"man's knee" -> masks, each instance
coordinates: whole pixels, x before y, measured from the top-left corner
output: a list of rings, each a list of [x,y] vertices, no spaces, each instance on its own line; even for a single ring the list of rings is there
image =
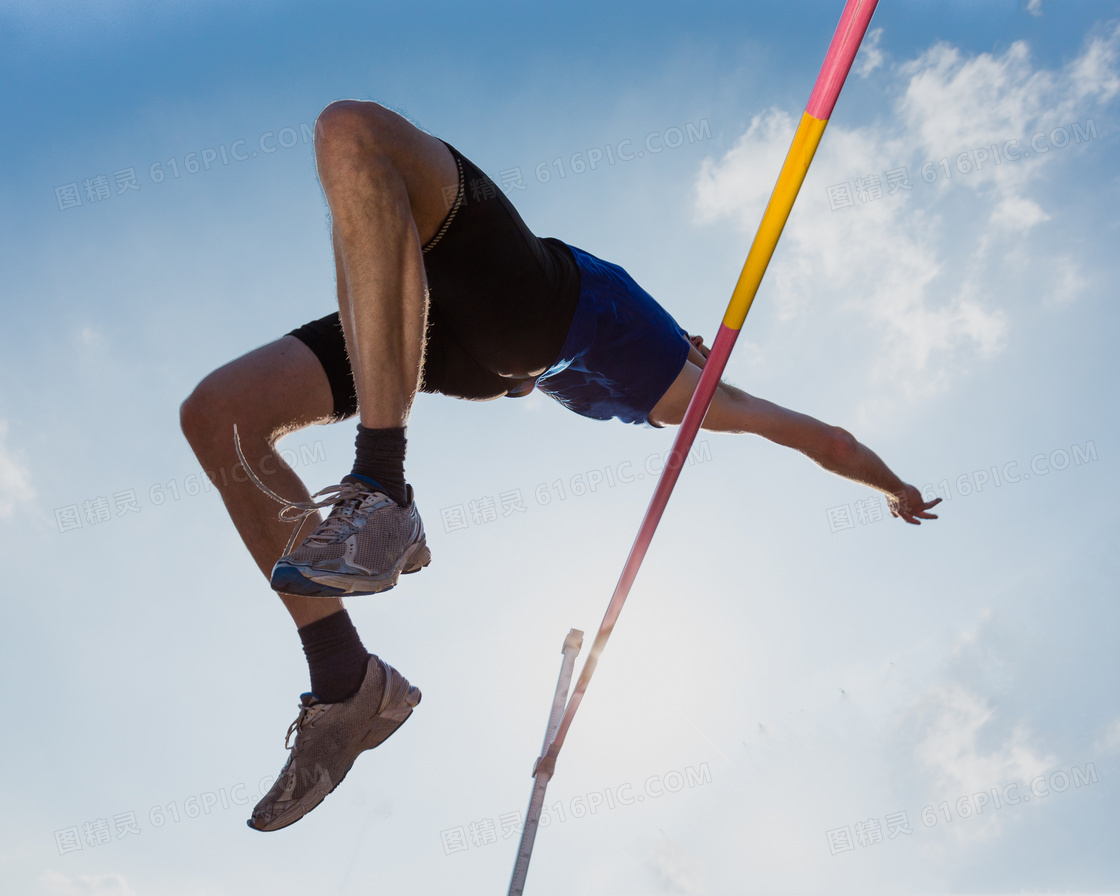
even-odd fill
[[[220,367],[205,377],[181,405],[180,418],[182,430],[196,453],[227,455],[233,451],[233,425],[237,425],[242,444],[269,447],[280,437],[315,423],[328,422],[334,413],[334,401],[329,381],[320,360],[310,348],[297,338],[289,335],[260,347]]]
[[[352,100],[339,100],[328,105],[317,118],[314,133],[315,154],[320,164],[351,156],[357,152],[367,154],[390,149],[400,117],[377,103]]]
[[[234,454],[234,425],[238,428],[239,437],[243,445],[263,443],[271,444],[275,437],[277,426],[267,419],[265,408],[239,388],[237,376],[220,367],[202,380],[180,406],[180,425],[185,437],[197,456],[214,457]]]
[[[229,417],[228,410],[229,406],[228,399],[217,380],[219,371],[215,371],[200,382],[180,406],[180,424],[183,434],[196,453],[210,452],[217,443],[217,431],[229,423],[231,439],[233,422]]]

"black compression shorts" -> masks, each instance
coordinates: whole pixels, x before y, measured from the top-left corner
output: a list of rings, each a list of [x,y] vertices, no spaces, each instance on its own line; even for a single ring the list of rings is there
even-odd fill
[[[441,229],[423,249],[429,292],[428,324],[420,390],[460,398],[482,400],[504,395],[550,368],[563,346],[580,296],[580,273],[570,249],[557,239],[535,237],[502,191],[484,173],[447,143],[459,169],[458,186]],[[352,416],[357,412],[357,398],[338,312],[300,327],[290,333],[310,347],[320,361],[331,385],[336,419]]]

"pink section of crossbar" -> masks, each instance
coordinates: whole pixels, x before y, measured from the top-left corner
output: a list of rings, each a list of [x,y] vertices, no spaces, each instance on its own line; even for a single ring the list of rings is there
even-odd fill
[[[830,118],[839,94],[852,65],[877,4],[878,0],[848,0],[805,111],[817,119],[826,120]]]
[[[616,622],[672,493],[674,486],[709,407],[736,340],[740,332],[721,324],[693,395],[688,406],[666,463],[598,632],[559,726],[547,753],[548,760],[554,762],[606,643]]]

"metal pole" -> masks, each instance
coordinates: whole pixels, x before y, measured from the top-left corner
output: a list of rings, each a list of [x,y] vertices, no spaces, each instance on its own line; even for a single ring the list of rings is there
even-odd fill
[[[538,770],[534,765],[534,783],[528,808],[509,889],[509,896],[522,896],[530,859],[546,791],[551,775]],[[541,752],[542,757],[553,739],[567,697],[576,657],[582,645],[583,632],[573,628],[566,637],[563,647],[563,659]]]

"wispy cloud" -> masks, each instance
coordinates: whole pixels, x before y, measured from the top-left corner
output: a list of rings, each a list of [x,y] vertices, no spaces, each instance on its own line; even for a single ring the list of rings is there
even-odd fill
[[[854,70],[859,77],[865,78],[884,63],[885,53],[879,46],[883,32],[883,28],[875,28],[867,33],[862,44],[854,65]]]
[[[654,845],[647,857],[647,863],[657,877],[663,892],[693,896],[701,896],[707,892],[707,876],[702,861],[689,853],[683,844],[669,837],[665,836]]]
[[[31,481],[30,471],[23,462],[22,454],[6,445],[8,429],[7,421],[0,420],[0,518],[10,518],[18,506],[32,500],[35,494]]]
[[[1094,750],[1102,752],[1109,755],[1120,753],[1120,716],[1102,731],[1093,744]]]
[[[952,791],[968,793],[1016,781],[1025,781],[1054,765],[1055,758],[1042,752],[1033,744],[1027,728],[1017,725],[1000,744],[983,749],[981,743],[987,733],[984,729],[994,718],[995,710],[987,701],[960,682],[951,682],[929,689],[917,703],[916,714],[923,719],[923,735],[915,750],[915,755],[922,767],[934,774],[938,785]]]

